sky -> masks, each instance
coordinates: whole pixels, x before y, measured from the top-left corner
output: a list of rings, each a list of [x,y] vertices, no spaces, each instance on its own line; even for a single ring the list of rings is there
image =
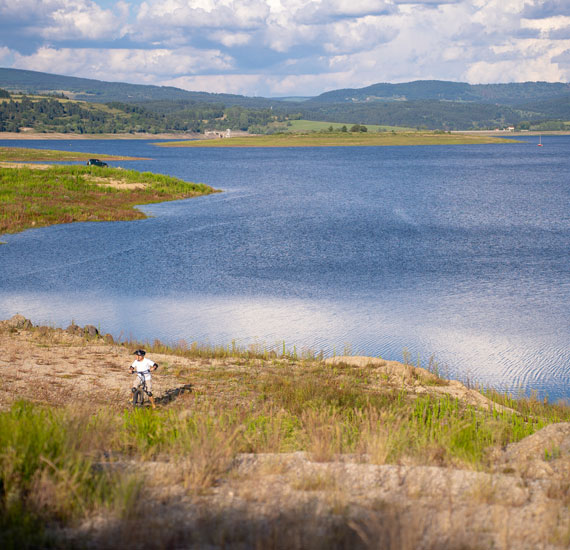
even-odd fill
[[[570,0],[143,0],[0,0],[0,66],[110,81],[173,86],[189,90],[271,97],[288,96],[313,96],[332,89],[362,87],[376,83],[435,79],[474,83],[520,82],[529,81],[570,82]]]

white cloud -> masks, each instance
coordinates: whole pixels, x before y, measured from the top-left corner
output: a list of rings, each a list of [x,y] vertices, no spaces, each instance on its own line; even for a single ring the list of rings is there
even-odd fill
[[[384,18],[376,17],[366,17],[356,20],[342,21],[332,24],[327,28],[326,39],[324,46],[325,51],[336,54],[373,49],[377,44],[391,41],[397,36],[398,32],[395,28],[385,25]]]
[[[121,35],[121,29],[128,15],[128,4],[121,0],[115,5],[115,10],[103,9],[95,2],[88,0],[0,0],[0,15],[4,22],[11,21],[12,25],[20,28],[22,33],[54,40],[82,39],[91,40],[117,37]]]
[[[154,0],[149,2],[143,2],[140,6],[137,17],[138,22],[144,26],[149,25],[155,30],[156,34],[160,34],[162,25],[177,27],[214,29],[218,28],[239,29],[253,29],[262,26],[269,10],[265,0],[218,0],[214,1],[202,0]]]
[[[483,61],[473,63],[465,73],[466,78],[469,82],[482,84],[489,83],[524,82],[525,81],[558,81],[565,80],[569,74],[561,70],[557,65],[550,62],[550,60],[539,59],[528,61],[522,66],[518,60],[513,60],[501,61],[492,63]]]
[[[176,85],[197,90],[202,85],[209,90],[262,95],[309,95],[337,87],[356,87],[379,82],[398,82],[421,79],[466,80],[473,83],[516,80],[565,80],[570,75],[566,51],[570,50],[570,0],[146,0],[141,3],[98,4],[98,0],[0,0],[0,48],[9,48],[0,60],[15,67],[106,79]]]
[[[523,11],[523,16],[529,18],[546,18],[554,16],[570,16],[570,3],[566,0],[531,0],[530,2],[526,2]]]
[[[249,33],[242,32],[235,33],[222,31],[217,31],[211,34],[211,38],[229,48],[236,46],[241,46],[245,45],[251,41],[252,37]]]
[[[261,93],[256,93],[256,90],[265,90],[263,79],[263,75],[235,74],[214,74],[212,75],[206,75],[186,76],[165,80],[163,85],[176,87],[192,91],[202,91],[220,93],[226,93],[246,95],[265,95]]]
[[[15,64],[18,68],[63,74],[69,74],[105,80],[153,83],[158,83],[174,74],[185,74],[212,70],[223,71],[231,69],[232,59],[216,50],[196,50],[189,48],[182,48],[177,50],[157,49],[146,50],[138,49],[100,49],[86,48],[82,49],[41,47],[34,55],[25,56],[18,53]]]
[[[206,91],[210,92],[240,94],[255,96],[287,96],[299,94],[299,90],[303,90],[304,95],[317,95],[325,89],[334,89],[342,86],[349,76],[343,73],[326,73],[322,74],[298,75],[281,75],[247,74],[203,75],[176,78],[162,82],[163,85],[174,86],[193,91]]]
[[[12,52],[9,48],[4,46],[5,47],[0,47],[0,62],[2,65],[7,64],[10,62],[13,57],[14,52]]]

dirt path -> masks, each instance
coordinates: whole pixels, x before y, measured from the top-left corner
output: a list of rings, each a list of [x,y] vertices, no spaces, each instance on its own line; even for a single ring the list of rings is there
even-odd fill
[[[129,366],[134,359],[132,347],[114,344],[109,336],[105,339],[98,337],[91,338],[74,329],[68,331],[43,327],[32,327],[28,320],[16,316],[12,320],[0,322],[0,410],[8,408],[15,400],[22,399],[55,405],[64,405],[87,399],[119,409],[129,404],[133,376],[129,372]],[[168,374],[159,368],[153,378],[153,393],[158,397],[163,396],[167,389],[181,388],[180,378]],[[161,365],[191,366],[192,361],[182,358],[153,354],[150,358]]]

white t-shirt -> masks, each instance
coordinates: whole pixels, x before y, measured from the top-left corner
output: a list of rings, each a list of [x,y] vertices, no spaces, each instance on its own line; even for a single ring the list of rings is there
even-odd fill
[[[136,372],[141,373],[146,371],[150,371],[151,367],[154,367],[154,362],[146,357],[141,360],[135,360],[132,364],[132,368],[136,370]],[[150,372],[145,373],[145,379],[150,379]]]

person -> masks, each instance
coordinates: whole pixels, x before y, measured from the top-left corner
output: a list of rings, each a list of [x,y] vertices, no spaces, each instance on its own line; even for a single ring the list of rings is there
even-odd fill
[[[136,358],[130,367],[130,372],[132,373],[137,372],[137,383],[132,389],[133,393],[141,384],[142,386],[143,378],[146,383],[146,391],[149,397],[153,409],[157,408],[156,407],[152,393],[151,371],[155,371],[158,367],[158,364],[148,358],[144,358],[146,354],[145,350],[139,349],[134,352]]]

